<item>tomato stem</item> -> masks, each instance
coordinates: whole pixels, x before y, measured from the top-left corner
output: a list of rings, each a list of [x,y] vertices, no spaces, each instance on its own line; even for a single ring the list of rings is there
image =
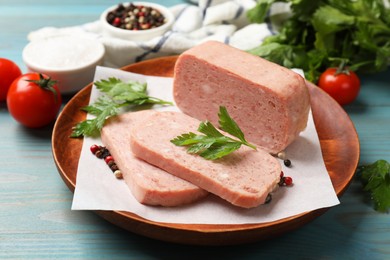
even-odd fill
[[[349,60],[348,58],[330,57],[329,56],[329,61],[333,62],[333,64],[337,63],[338,65],[337,69],[334,74],[336,76],[339,74],[343,74],[350,75],[350,68],[346,66],[349,62]]]
[[[341,61],[335,73],[335,75],[342,74],[350,75],[348,74],[350,74],[348,68],[347,69],[346,65],[348,61],[347,59],[341,59]]]
[[[40,87],[45,90],[50,91],[54,94],[57,103],[58,100],[57,95],[57,90],[52,86],[58,82],[56,80],[52,80],[51,77],[49,77],[45,78],[40,72],[39,74],[39,80],[26,80],[26,81],[34,83]]]

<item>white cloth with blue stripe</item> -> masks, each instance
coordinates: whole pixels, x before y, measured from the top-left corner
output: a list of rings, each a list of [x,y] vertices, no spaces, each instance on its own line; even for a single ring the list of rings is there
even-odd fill
[[[90,37],[99,40],[104,44],[106,51],[103,65],[116,68],[124,66],[134,62],[157,57],[179,54],[188,49],[198,44],[208,40],[214,40],[222,42],[243,50],[247,50],[256,47],[262,42],[265,37],[276,33],[278,23],[290,15],[290,10],[288,5],[283,3],[274,4],[268,14],[267,23],[257,24],[250,24],[246,16],[246,12],[251,8],[255,6],[255,0],[199,0],[198,5],[184,4],[177,5],[170,8],[175,16],[175,21],[171,30],[167,32],[163,35],[142,43],[125,40],[104,36],[102,33],[102,29],[99,21],[97,21],[77,26],[62,28],[47,27],[31,32],[27,37],[31,41],[60,34],[67,34],[78,36]]]

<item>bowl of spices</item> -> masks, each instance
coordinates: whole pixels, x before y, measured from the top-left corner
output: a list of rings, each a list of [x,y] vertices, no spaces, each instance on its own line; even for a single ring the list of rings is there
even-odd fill
[[[128,3],[121,3],[107,9],[101,14],[100,21],[101,21],[104,34],[111,37],[140,42],[141,41],[146,41],[162,35],[171,28],[174,21],[174,14],[167,8],[158,4],[146,2],[132,2]]]

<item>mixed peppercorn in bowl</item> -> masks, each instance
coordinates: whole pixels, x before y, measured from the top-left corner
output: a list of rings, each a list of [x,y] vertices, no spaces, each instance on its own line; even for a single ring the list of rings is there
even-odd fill
[[[146,41],[158,36],[162,35],[171,28],[174,20],[174,16],[168,8],[158,4],[146,2],[131,2],[127,3],[120,3],[105,10],[101,15],[100,19],[105,35],[126,40],[137,41]]]

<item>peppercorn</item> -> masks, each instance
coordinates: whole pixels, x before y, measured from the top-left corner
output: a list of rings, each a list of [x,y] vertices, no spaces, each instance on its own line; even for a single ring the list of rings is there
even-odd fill
[[[284,160],[284,164],[286,167],[290,167],[291,165],[291,161],[288,159],[286,159]]]
[[[110,155],[104,158],[104,159],[107,164],[112,161],[114,161],[113,157]]]
[[[120,26],[121,24],[121,19],[119,17],[115,17],[112,23],[112,25],[116,26]]]
[[[118,179],[122,179],[123,177],[122,172],[120,170],[116,170],[114,173],[115,177]]]
[[[104,147],[102,147],[102,157],[100,159],[106,158],[106,157],[111,155],[109,151]]]
[[[109,12],[107,15],[106,19],[111,25],[113,23],[115,18],[116,18],[115,14],[113,12]]]
[[[286,155],[284,151],[282,151],[278,153],[277,156],[278,158],[284,160],[286,157]]]
[[[121,3],[119,4],[118,5],[116,10],[119,12],[123,11],[124,9],[125,11],[125,8],[123,4]]]
[[[113,164],[110,168],[112,172],[116,172],[114,171],[119,170],[118,166],[115,164]]]
[[[90,147],[90,151],[94,154],[101,148],[97,145],[95,144]]]
[[[111,160],[113,161],[109,161],[107,164],[109,168],[110,167],[115,164],[116,164],[115,161]]]
[[[291,177],[287,176],[282,176],[278,184],[280,186],[291,186],[293,183],[293,179]]]
[[[102,159],[103,157],[103,150],[99,149],[99,150],[95,152],[95,156],[98,158]]]
[[[288,177],[284,177],[284,182],[286,186],[290,186],[294,183],[293,182],[292,178],[287,176]]]
[[[266,198],[265,203],[266,204],[270,203],[272,200],[272,195],[269,193]]]

